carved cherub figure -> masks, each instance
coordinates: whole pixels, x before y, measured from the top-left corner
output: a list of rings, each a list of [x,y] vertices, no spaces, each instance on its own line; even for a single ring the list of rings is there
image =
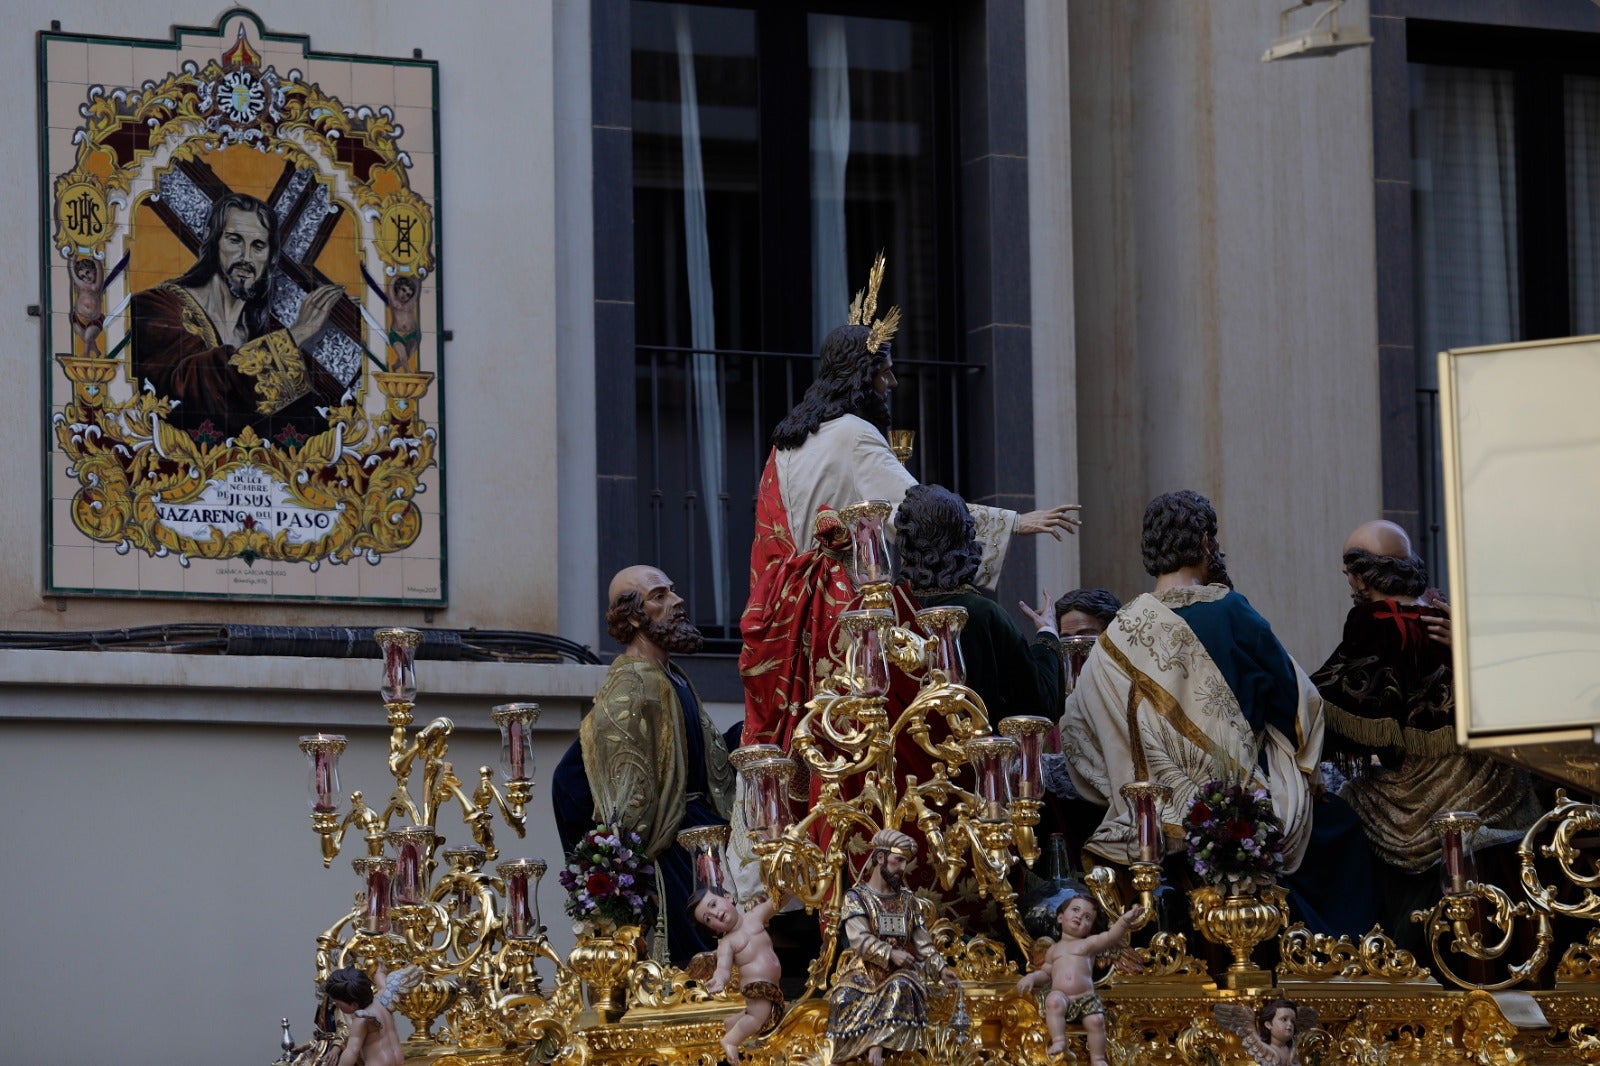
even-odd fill
[[[1296,1002],[1283,998],[1267,1000],[1256,1013],[1243,1003],[1222,1003],[1214,1006],[1214,1016],[1219,1024],[1238,1035],[1245,1050],[1261,1066],[1299,1066],[1300,1061],[1297,1050],[1297,1036],[1316,1026],[1318,1018],[1314,1008],[1297,1006]]]
[[[337,1066],[349,1036],[349,1025],[344,1016],[325,995],[321,995],[315,1018],[312,1039],[304,1043],[285,1048],[283,1054],[272,1066]],[[285,1042],[289,1040],[287,1022],[285,1018]]]
[[[1099,913],[1098,905],[1088,895],[1076,894],[1063,901],[1057,912],[1062,938],[1050,946],[1038,968],[1024,976],[1016,987],[1020,995],[1049,983],[1051,989],[1045,1000],[1045,1018],[1051,1039],[1047,1054],[1058,1055],[1066,1050],[1066,1024],[1080,1019],[1086,1031],[1090,1066],[1106,1066],[1106,1031],[1103,1006],[1094,990],[1092,967],[1095,956],[1120,942],[1144,910],[1139,904],[1129,908],[1105,931],[1093,932]]]
[[[690,896],[686,906],[692,918],[718,937],[714,972],[704,986],[710,993],[722,992],[730,978],[733,966],[737,965],[745,1002],[745,1011],[728,1019],[721,1047],[730,1066],[739,1066],[739,1048],[746,1039],[771,1032],[781,1020],[786,1005],[778,984],[782,970],[766,928],[776,910],[770,898],[763,898],[741,914],[729,894],[717,887],[701,887]]]
[[[404,1057],[392,1013],[398,998],[421,983],[423,976],[419,966],[409,965],[387,974],[380,965],[376,983],[362,970],[353,966],[335,970],[323,985],[324,994],[338,1010],[349,1017],[349,1035],[338,1060],[338,1066],[401,1066]]]

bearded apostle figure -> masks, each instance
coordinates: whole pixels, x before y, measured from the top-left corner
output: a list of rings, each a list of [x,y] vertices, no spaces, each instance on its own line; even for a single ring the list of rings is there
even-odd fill
[[[670,578],[654,566],[638,565],[621,570],[610,583],[607,631],[624,649],[612,664],[579,728],[579,737],[552,773],[552,795],[558,828],[567,851],[598,820],[639,833],[657,872],[657,919],[651,953],[658,960],[681,964],[714,946],[687,917],[685,906],[695,886],[691,857],[676,837],[681,827],[727,823],[733,796],[733,775],[722,736],[703,707],[690,681],[671,656],[696,652],[703,642]]]
[[[840,962],[829,997],[827,1032],[833,1044],[833,1061],[842,1062],[865,1055],[871,1066],[882,1066],[884,1050],[905,1051],[918,1048],[928,1023],[927,998],[929,981],[942,981],[948,988],[958,984],[954,971],[944,962],[928,931],[925,905],[904,883],[905,868],[916,856],[915,842],[906,833],[882,829],[871,838],[871,851],[864,879],[845,893],[841,913],[842,925],[850,950]]]
[[[836,515],[839,508],[865,500],[884,500],[896,507],[916,480],[896,458],[887,440],[895,378],[890,344],[899,315],[897,307],[875,320],[884,261],[880,253],[867,288],[852,304],[850,323],[831,331],[821,344],[819,376],[773,433],[773,446],[760,481],[751,564],[750,597],[741,620],[742,649],[740,660],[746,708],[743,742],[788,745],[794,727],[813,693],[829,684],[842,661],[835,622],[855,597],[842,558],[849,541]],[[1078,504],[1023,513],[969,504],[981,555],[972,585],[993,590],[1014,535],[1076,532]]]
[[[1316,932],[1359,935],[1371,927],[1375,911],[1367,891],[1371,864],[1355,816],[1340,799],[1319,795],[1318,770],[1325,730],[1323,698],[1253,606],[1234,589],[1219,541],[1216,511],[1205,496],[1185,489],[1156,497],[1145,510],[1141,548],[1145,570],[1156,579],[1153,590],[1125,605],[1090,653],[1061,723],[1063,750],[1074,785],[1083,797],[1107,809],[1084,849],[1104,859],[1123,864],[1138,858],[1138,834],[1131,806],[1118,787],[1127,781],[1150,780],[1172,788],[1159,813],[1169,836],[1179,836],[1191,802],[1209,779],[1234,776],[1266,791],[1283,830],[1286,880],[1294,915]]]

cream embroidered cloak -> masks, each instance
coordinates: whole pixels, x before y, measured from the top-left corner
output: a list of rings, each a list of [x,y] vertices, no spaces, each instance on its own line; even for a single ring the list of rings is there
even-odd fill
[[[1285,873],[1298,869],[1309,841],[1313,803],[1310,781],[1320,756],[1324,729],[1322,699],[1298,663],[1293,664],[1299,690],[1294,738],[1269,725],[1257,736],[1241,712],[1239,702],[1192,629],[1169,607],[1222,598],[1228,590],[1218,584],[1142,595],[1122,609],[1089,656],[1061,721],[1062,746],[1073,782],[1084,797],[1109,807],[1104,819],[1085,845],[1092,853],[1122,864],[1137,858],[1138,836],[1131,806],[1119,791],[1122,784],[1145,779],[1172,787],[1172,798],[1159,811],[1170,843],[1181,839],[1184,817],[1197,791],[1223,769],[1248,767],[1256,785],[1267,789],[1285,834]],[[1265,771],[1256,756],[1265,750]]]

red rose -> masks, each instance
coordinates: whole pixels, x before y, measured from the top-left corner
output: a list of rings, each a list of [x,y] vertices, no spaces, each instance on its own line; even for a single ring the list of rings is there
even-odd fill
[[[596,872],[590,874],[586,882],[586,889],[591,897],[598,897],[609,895],[613,890],[613,885],[610,876],[602,872]]]
[[[1251,838],[1254,834],[1254,826],[1244,819],[1234,819],[1230,825],[1231,839],[1242,841]]]
[[[1195,825],[1201,825],[1211,817],[1212,813],[1209,807],[1201,800],[1196,800],[1191,807],[1189,817],[1190,822]]]

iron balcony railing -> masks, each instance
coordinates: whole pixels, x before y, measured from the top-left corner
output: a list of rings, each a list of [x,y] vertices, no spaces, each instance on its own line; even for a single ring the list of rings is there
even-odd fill
[[[639,344],[636,348],[636,391],[639,546],[641,553],[675,579],[712,650],[730,650],[737,646],[739,617],[749,593],[748,567],[758,483],[770,450],[771,431],[799,400],[813,379],[818,357],[808,353]],[[896,427],[917,430],[917,440],[908,467],[920,481],[936,482],[962,493],[962,431],[968,385],[983,366],[940,361],[895,358],[894,368],[898,384],[892,403]],[[714,373],[715,410],[720,411],[721,441],[701,427],[693,378],[695,356],[709,356]],[[721,487],[708,486],[703,461],[704,453],[720,457],[710,468],[721,473]],[[720,522],[720,538],[713,534],[714,523]]]

